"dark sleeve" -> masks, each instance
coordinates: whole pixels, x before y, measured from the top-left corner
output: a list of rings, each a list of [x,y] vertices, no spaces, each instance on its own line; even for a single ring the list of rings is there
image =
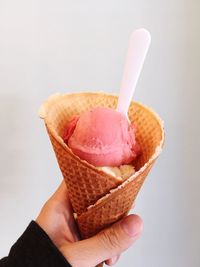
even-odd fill
[[[71,267],[71,266],[60,252],[53,243],[48,236],[43,230],[36,222],[32,221],[22,235],[12,247],[10,251],[8,256],[0,260],[0,267]]]

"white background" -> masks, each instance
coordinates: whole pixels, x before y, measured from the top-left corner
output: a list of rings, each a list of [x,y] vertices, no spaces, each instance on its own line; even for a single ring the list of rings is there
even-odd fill
[[[43,203],[54,191],[62,179],[43,124],[37,117],[37,111],[42,101],[54,92],[103,91],[118,93],[129,36],[132,30],[141,27],[146,27],[152,33],[152,44],[135,95],[135,99],[154,108],[165,121],[166,139],[164,150],[144,185],[137,200],[135,211],[144,219],[144,232],[141,239],[121,258],[117,266],[154,267],[198,267],[200,263],[199,245],[200,241],[200,219],[199,204],[200,200],[199,159],[200,142],[199,103],[200,93],[199,88],[200,32],[200,0],[153,0],[149,1],[141,0],[83,0],[55,0],[0,0],[0,153],[0,257],[6,256],[11,246],[21,234],[31,219],[36,217]]]

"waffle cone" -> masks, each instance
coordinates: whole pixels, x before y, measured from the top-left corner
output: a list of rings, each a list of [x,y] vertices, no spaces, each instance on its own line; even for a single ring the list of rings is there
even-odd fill
[[[164,139],[164,133],[162,121],[159,118],[152,110],[136,102],[132,102],[129,109],[129,119],[137,126],[136,139],[140,146],[142,151],[141,156],[133,163],[137,172],[125,181],[123,181],[99,170],[95,167],[77,157],[64,142],[62,138],[64,128],[74,115],[78,115],[85,111],[98,106],[116,109],[118,97],[102,93],[76,93],[78,94],[55,95],[49,98],[42,106],[40,110],[40,117],[43,118],[60,167],[68,189],[69,195],[74,211],[77,215],[77,219],[80,231],[83,238],[87,238],[95,234],[104,228],[120,219],[128,213],[148,173],[152,167],[161,150]]]

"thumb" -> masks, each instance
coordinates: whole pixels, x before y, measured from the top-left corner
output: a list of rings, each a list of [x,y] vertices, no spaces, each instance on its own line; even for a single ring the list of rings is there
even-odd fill
[[[93,237],[80,241],[74,243],[68,244],[61,248],[61,251],[67,259],[72,266],[85,267],[92,267],[108,259],[120,254],[132,245],[140,235],[142,231],[143,225],[142,221],[140,217],[136,215],[129,215],[123,219],[119,222],[114,224],[110,227],[102,231]]]

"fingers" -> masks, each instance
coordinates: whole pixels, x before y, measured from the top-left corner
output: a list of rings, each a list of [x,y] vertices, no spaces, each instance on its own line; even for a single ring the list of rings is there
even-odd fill
[[[63,199],[62,198],[67,196],[67,188],[64,180],[63,180],[53,195],[53,197],[59,198]]]
[[[135,203],[134,201],[131,207],[131,210],[135,208]]]
[[[117,264],[115,263],[119,260],[120,256],[121,255],[116,255],[118,256],[115,256],[105,261],[106,265],[111,266],[115,264]],[[131,206],[130,210],[133,210],[135,207],[135,202],[133,202],[133,204]]]
[[[102,250],[102,256],[103,260],[105,260],[120,254],[125,250],[132,245],[134,241],[136,241],[140,234],[141,234],[143,226],[142,221],[139,216],[135,215],[129,215],[120,222],[105,230],[99,233],[98,237],[99,241],[99,249]]]
[[[68,193],[66,185],[64,180],[63,180],[58,188],[55,192],[47,202],[49,206],[53,207],[53,206],[58,208],[59,206],[60,211],[62,211],[67,216],[67,220],[68,222],[71,217],[72,222],[73,221],[74,221],[73,213],[73,209],[70,202],[68,195]]]
[[[55,192],[51,197],[50,200],[54,200],[59,202],[70,207],[67,207],[71,209],[70,201],[69,200],[67,188],[64,180],[63,180]]]
[[[116,263],[120,257],[120,255],[119,255],[112,257],[112,258],[105,261],[106,265],[111,266],[115,264],[116,264]]]
[[[142,231],[143,225],[142,221],[139,216],[135,215],[129,215],[119,222],[104,230],[95,236],[91,238],[71,244],[69,244],[61,249],[61,251],[71,264],[73,266],[80,266],[84,267],[90,266],[94,266],[109,259],[112,259],[107,263],[110,264],[117,260],[116,256],[121,254],[125,250],[129,248],[139,237]]]

